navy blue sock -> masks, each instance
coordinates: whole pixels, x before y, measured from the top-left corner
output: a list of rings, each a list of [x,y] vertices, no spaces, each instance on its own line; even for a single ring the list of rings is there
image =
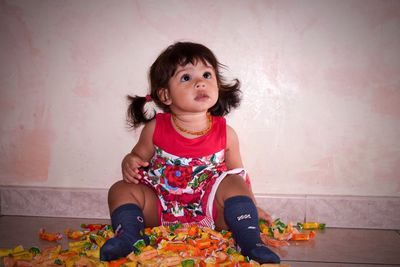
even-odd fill
[[[120,206],[113,211],[111,215],[111,219],[112,227],[115,233],[114,237],[106,241],[104,245],[100,248],[100,261],[109,261],[124,257],[133,251],[133,245],[137,240],[143,239],[148,245],[148,237],[144,233],[144,218],[142,210],[138,206],[134,204],[125,204]]]
[[[258,214],[257,209],[251,198],[247,196],[236,196],[227,199],[224,203],[224,215],[225,221],[230,229],[237,244],[240,248],[242,254],[260,263],[279,263],[281,258],[277,255],[263,244],[260,236],[260,232],[258,222]]]

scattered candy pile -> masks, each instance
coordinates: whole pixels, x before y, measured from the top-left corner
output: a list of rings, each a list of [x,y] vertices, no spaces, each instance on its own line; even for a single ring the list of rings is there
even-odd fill
[[[68,249],[62,249],[60,244],[41,250],[35,246],[27,250],[21,246],[11,249],[0,249],[0,255],[3,259],[4,267],[47,266],[57,266],[78,267],[105,266],[112,267],[123,266],[127,267],[138,266],[209,266],[261,266],[257,262],[250,260],[235,249],[234,241],[229,231],[218,232],[209,228],[199,227],[195,225],[184,227],[178,224],[168,227],[162,226],[151,228],[146,228],[145,233],[150,237],[150,244],[146,245],[142,239],[134,244],[133,252],[125,258],[109,262],[100,262],[99,257],[100,248],[108,238],[113,237],[113,231],[109,225],[101,224],[81,224],[82,230],[65,229],[65,236],[72,241],[68,243]],[[316,234],[315,230],[325,228],[325,224],[313,223],[298,223],[295,228],[292,223],[285,224],[278,218],[269,227],[264,221],[260,221],[261,238],[268,246],[279,247],[289,245],[289,240],[300,241],[311,240]],[[40,228],[39,238],[49,241],[56,242],[63,238],[62,233],[50,233]],[[264,266],[284,266],[286,265],[265,264]]]
[[[292,223],[285,224],[279,219],[277,219],[269,226],[262,222],[260,222],[261,237],[263,241],[267,246],[276,247],[288,246],[289,245],[288,241],[308,241],[316,236],[315,230],[321,230],[325,229],[326,224],[322,223],[312,222],[301,223],[297,223],[297,228],[294,227]]]

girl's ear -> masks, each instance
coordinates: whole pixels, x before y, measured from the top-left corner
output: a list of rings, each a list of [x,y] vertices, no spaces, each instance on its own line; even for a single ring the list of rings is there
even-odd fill
[[[166,105],[170,105],[172,104],[172,100],[171,100],[168,88],[159,88],[157,92],[158,97],[162,103]]]

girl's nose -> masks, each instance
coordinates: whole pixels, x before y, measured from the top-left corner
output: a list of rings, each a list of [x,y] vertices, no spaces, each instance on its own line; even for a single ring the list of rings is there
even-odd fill
[[[204,88],[205,88],[205,83],[203,81],[199,80],[200,81],[197,81],[195,86],[197,89]]]

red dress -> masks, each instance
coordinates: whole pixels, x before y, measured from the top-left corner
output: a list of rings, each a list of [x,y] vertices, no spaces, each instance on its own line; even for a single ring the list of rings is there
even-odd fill
[[[226,135],[226,122],[224,117],[212,117],[212,126],[209,132],[202,136],[192,139],[187,138],[178,133],[172,126],[170,113],[158,113],[156,117],[156,124],[153,136],[153,142],[155,146],[155,153],[152,158],[148,169],[142,173],[143,177],[141,182],[151,187],[156,193],[160,201],[160,214],[161,224],[168,225],[177,223],[188,224],[194,223],[213,228],[215,227],[214,218],[215,211],[213,205],[216,191],[219,184],[227,174],[240,174],[245,178],[245,171],[241,169],[227,170],[225,163]]]

